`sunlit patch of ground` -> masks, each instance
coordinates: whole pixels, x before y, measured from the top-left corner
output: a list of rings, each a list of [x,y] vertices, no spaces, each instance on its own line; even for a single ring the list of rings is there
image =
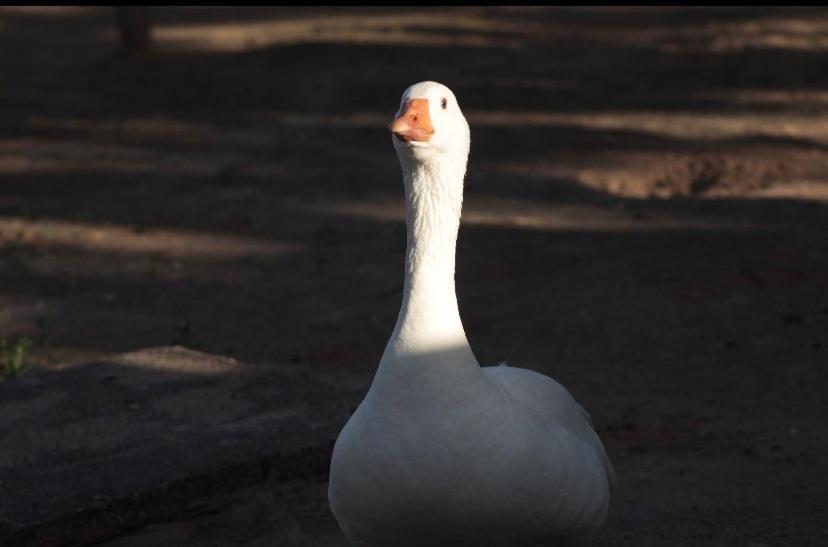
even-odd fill
[[[142,229],[111,225],[97,226],[74,222],[48,220],[34,221],[17,218],[0,218],[0,241],[26,245],[35,245],[46,249],[67,247],[111,254],[147,254],[178,257],[207,257],[215,259],[236,259],[247,256],[270,256],[298,250],[298,245],[259,240],[248,237],[236,237],[223,234],[210,234],[162,229]]]
[[[770,196],[825,201],[828,191],[825,172],[828,153],[816,150],[792,150],[787,152],[784,162],[770,153],[768,147],[757,146],[725,154],[713,148],[690,152],[656,152],[596,153],[565,164],[553,161],[536,161],[526,165],[502,164],[491,167],[496,171],[538,178],[573,178],[586,187],[610,194],[632,198],[713,197],[757,197]]]
[[[480,362],[510,361],[549,373],[572,390],[593,414],[625,484],[605,546],[794,544],[823,537],[815,527],[824,505],[813,486],[825,415],[826,225],[828,174],[828,75],[825,60],[828,12],[798,8],[442,8],[152,8],[157,49],[136,59],[119,56],[112,8],[0,8],[0,335],[32,338],[33,375],[143,347],[179,345],[253,362],[372,374],[398,313],[406,245],[401,176],[387,127],[404,87],[427,77],[453,87],[472,126],[472,145],[457,262],[457,288],[465,327]],[[233,526],[268,546],[288,528],[275,523],[272,530]],[[321,487],[309,526],[330,517]],[[726,480],[736,470],[747,478],[736,492]],[[150,530],[155,545],[181,542]],[[210,529],[220,531],[251,504]],[[276,517],[295,510],[287,506],[265,511]],[[132,361],[133,373],[149,364]]]
[[[553,159],[536,159],[516,164],[481,157],[499,171],[542,177],[571,177],[590,188],[626,197],[717,196],[784,196],[825,201],[828,184],[828,119],[824,113],[761,112],[697,113],[669,111],[619,112],[490,111],[470,110],[467,114],[473,130],[485,129],[494,134],[500,129],[525,128],[529,139],[544,139],[543,130],[585,130],[600,136],[610,133],[622,146],[628,134],[637,139],[674,139],[676,144],[648,150],[632,146],[592,148],[579,153],[576,146],[561,140],[555,144],[574,153]],[[270,112],[245,115],[254,124],[246,129],[239,125],[219,128],[207,124],[160,118],[138,118],[104,121],[73,118],[58,119],[37,117],[27,120],[25,126],[42,137],[0,140],[0,173],[66,173],[94,169],[124,172],[213,177],[239,161],[244,149],[260,149],[264,155],[244,170],[260,177],[292,178],[277,154],[279,139],[295,139],[297,128],[308,147],[331,151],[315,134],[330,129],[345,131],[360,129],[383,133],[390,115],[363,111],[343,114]],[[365,163],[389,163],[364,148],[337,144],[335,152]],[[757,94],[764,100],[775,99],[784,107],[780,93]],[[321,166],[315,163],[302,168],[309,174]],[[211,155],[200,153],[205,146],[217,151]],[[167,143],[177,146],[172,153],[163,148]],[[807,99],[818,100],[820,95],[811,93]]]
[[[93,12],[95,8],[75,6],[0,6],[0,13],[23,15],[41,17],[62,17],[83,14],[87,14]]]
[[[697,23],[690,17],[685,24],[668,28],[656,25],[633,27],[627,24],[635,14],[635,8],[602,8],[602,21],[596,23],[581,19],[576,26],[570,22],[578,13],[577,8],[551,17],[545,12],[522,8],[467,8],[435,11],[415,10],[354,15],[349,11],[308,13],[296,16],[284,11],[275,17],[239,22],[218,20],[194,22],[171,21],[172,17],[162,15],[155,29],[155,37],[161,47],[183,50],[237,52],[272,46],[314,42],[323,43],[376,44],[435,47],[452,46],[494,48],[522,48],[551,39],[589,39],[597,43],[634,45],[675,53],[710,52],[729,53],[759,48],[779,48],[791,50],[818,51],[828,48],[828,17],[817,11],[806,17],[781,17],[770,19],[757,10],[755,17]],[[101,37],[111,40],[116,36],[112,30],[101,32]],[[509,14],[521,16],[519,21],[510,20]],[[617,24],[612,22],[613,13],[620,15]],[[651,8],[650,14],[666,10],[662,8]],[[647,8],[637,8],[640,13],[647,14]]]
[[[728,230],[738,231],[762,229],[760,224],[747,224],[738,218],[728,222],[721,219],[687,218],[677,218],[665,212],[641,214],[627,211],[624,207],[611,208],[582,205],[555,205],[529,204],[482,198],[476,199],[465,200],[462,222],[464,226],[498,227],[559,232],[611,232],[683,230]],[[364,218],[388,221],[404,222],[404,209],[402,202],[363,202],[349,203],[340,201],[334,204],[307,204],[306,209],[314,213],[355,218]]]
[[[530,33],[535,34],[543,32],[543,27],[532,23],[511,24],[495,18],[477,15],[474,9],[460,12],[421,12],[393,14],[323,15],[294,18],[289,16],[273,20],[250,21],[242,23],[218,22],[207,24],[160,24],[155,28],[154,35],[160,47],[180,50],[237,52],[277,45],[301,44],[309,42],[367,44],[400,44],[433,47],[455,46],[470,47],[521,47],[523,41],[513,36]],[[105,31],[102,36],[111,39],[114,31]]]
[[[828,17],[823,13],[813,13],[811,17],[781,18],[770,20],[757,20],[732,23],[711,23],[700,28],[692,36],[688,34],[678,39],[670,49],[681,51],[711,51],[726,53],[748,49],[769,48],[779,48],[792,50],[815,51],[828,50]]]
[[[742,137],[759,138],[763,137],[809,139],[816,143],[828,145],[828,114],[761,113],[749,112],[704,113],[673,111],[668,112],[658,111],[619,112],[605,111],[586,113],[548,112],[493,112],[471,112],[469,116],[472,123],[484,126],[544,126],[567,125],[595,130],[613,130],[646,132],[653,135],[687,139],[711,140]]]
[[[771,105],[779,109],[797,107],[811,109],[813,114],[824,117],[825,113],[821,109],[828,106],[828,91],[811,89],[732,89],[730,90],[713,90],[696,93],[699,97],[716,99],[726,101],[737,105],[759,107]],[[762,116],[758,111],[754,115]]]

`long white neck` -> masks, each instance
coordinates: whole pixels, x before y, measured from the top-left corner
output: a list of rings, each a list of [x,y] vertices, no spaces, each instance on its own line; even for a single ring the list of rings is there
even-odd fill
[[[431,392],[450,389],[449,397],[462,396],[462,389],[457,390],[457,383],[473,384],[481,372],[470,347],[460,318],[455,289],[455,251],[461,213],[466,157],[440,157],[427,162],[421,162],[401,154],[406,203],[407,245],[403,299],[394,331],[389,340],[378,371],[377,380],[390,376],[406,378],[406,383],[427,383]]]

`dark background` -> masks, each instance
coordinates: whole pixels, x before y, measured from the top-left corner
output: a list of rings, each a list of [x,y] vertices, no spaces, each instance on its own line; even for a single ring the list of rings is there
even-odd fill
[[[399,167],[386,128],[406,86],[428,78],[452,87],[472,127],[472,147],[457,262],[457,294],[469,339],[481,363],[505,361],[555,376],[590,411],[620,476],[603,545],[826,545],[828,378],[828,12],[824,9],[666,8],[477,8],[423,9],[153,8],[153,46],[145,51],[121,52],[111,8],[3,8],[0,12],[0,336],[32,339],[30,378],[142,348],[175,344],[266,366],[299,365],[321,375],[348,370],[364,392],[395,321],[400,296],[405,235]],[[204,544],[195,530],[208,528],[218,545],[341,544],[324,501],[324,477],[283,507],[259,490],[221,512],[139,530],[111,545]],[[268,515],[303,510],[292,539],[272,540],[281,525]],[[229,533],[240,521],[233,511],[264,515],[241,535]],[[11,413],[20,403],[8,378],[0,400]]]

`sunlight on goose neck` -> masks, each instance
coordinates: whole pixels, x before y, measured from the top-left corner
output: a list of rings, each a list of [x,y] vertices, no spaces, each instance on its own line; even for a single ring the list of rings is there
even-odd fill
[[[480,375],[479,366],[468,343],[460,317],[455,290],[455,254],[462,204],[464,179],[469,149],[467,141],[449,149],[429,148],[411,148],[400,144],[396,145],[403,174],[406,204],[407,244],[403,298],[396,325],[382,358],[378,372],[379,380],[391,368],[404,375],[407,368],[413,382],[423,382],[433,387],[437,384],[472,387]],[[463,396],[456,390],[451,396]]]
[[[437,155],[422,162],[402,157],[406,202],[407,244],[403,303],[395,334],[416,343],[416,337],[424,337],[423,342],[432,344],[446,337],[456,336],[462,332],[455,290],[455,251],[462,204],[463,182],[467,160],[451,155]]]

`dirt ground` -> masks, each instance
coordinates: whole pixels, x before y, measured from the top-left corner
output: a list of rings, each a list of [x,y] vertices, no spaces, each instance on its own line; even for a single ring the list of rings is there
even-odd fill
[[[553,375],[590,411],[620,478],[602,545],[828,546],[828,431],[828,32],[828,9],[575,8],[327,9],[313,8],[170,8],[154,10],[157,51],[134,59],[118,56],[111,11],[105,8],[1,8],[0,13],[0,336],[33,338],[33,374],[148,346],[176,344],[249,362],[302,364],[321,371],[348,370],[370,377],[397,316],[405,235],[400,172],[386,128],[405,86],[424,79],[437,80],[453,88],[471,124],[472,144],[457,262],[458,298],[469,339],[481,363],[505,361]],[[222,510],[144,528],[106,545],[344,545],[325,504],[323,476],[319,481],[246,490]]]

